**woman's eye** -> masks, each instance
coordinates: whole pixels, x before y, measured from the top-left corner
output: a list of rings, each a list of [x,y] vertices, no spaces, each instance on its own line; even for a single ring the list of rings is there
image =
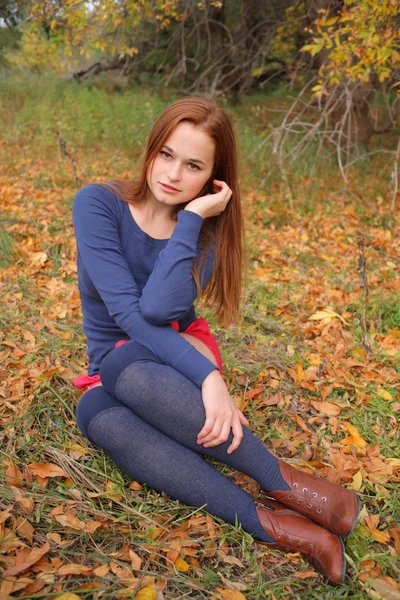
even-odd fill
[[[169,158],[172,156],[166,151],[161,150],[160,152],[163,157],[165,158]]]
[[[199,170],[200,168],[199,166],[193,163],[188,163],[188,165],[191,171],[192,170]]]

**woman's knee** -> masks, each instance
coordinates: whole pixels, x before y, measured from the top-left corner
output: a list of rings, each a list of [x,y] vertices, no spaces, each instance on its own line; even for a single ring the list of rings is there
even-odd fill
[[[88,432],[90,423],[95,416],[104,410],[117,406],[121,406],[121,403],[112,396],[101,386],[96,386],[83,394],[79,401],[75,411],[77,423],[84,436],[91,441]]]
[[[131,341],[122,345],[108,353],[103,360],[100,367],[100,373],[101,381],[105,389],[111,394],[115,395],[117,381],[122,372],[131,364],[140,361],[152,361],[162,364],[162,361],[151,351],[135,341]]]

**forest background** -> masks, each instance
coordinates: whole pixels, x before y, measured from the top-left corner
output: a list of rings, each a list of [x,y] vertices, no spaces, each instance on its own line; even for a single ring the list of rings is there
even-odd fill
[[[399,599],[400,509],[399,503],[400,263],[398,204],[400,41],[400,0],[283,0],[138,0],[0,0],[0,187],[1,341],[0,394],[0,598],[15,598],[134,598],[145,600],[189,598],[240,599]],[[248,237],[248,279],[241,323],[224,330],[213,322],[211,307],[204,302],[198,308],[211,322],[222,349],[227,386],[256,433],[280,458],[358,491],[363,505],[359,524],[347,543],[348,574],[344,585],[333,589],[296,554],[286,555],[257,545],[247,533],[131,481],[79,434],[73,413],[80,394],[71,381],[86,371],[85,350],[77,285],[71,207],[76,190],[88,182],[133,177],[147,131],[160,111],[175,98],[196,93],[212,94],[231,112],[241,141],[241,176]],[[221,465],[217,467],[256,497],[260,491],[255,481]]]

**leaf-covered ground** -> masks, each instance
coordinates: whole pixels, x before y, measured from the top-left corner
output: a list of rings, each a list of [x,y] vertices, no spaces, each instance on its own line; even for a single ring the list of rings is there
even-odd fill
[[[226,382],[260,439],[280,457],[359,492],[363,507],[359,523],[347,543],[348,571],[345,585],[332,589],[298,554],[284,554],[256,544],[249,534],[131,481],[79,433],[73,413],[80,394],[71,381],[85,372],[84,342],[77,286],[71,204],[77,189],[70,160],[63,155],[51,127],[59,127],[77,164],[82,183],[129,176],[144,133],[163,103],[146,92],[115,95],[93,88],[68,88],[54,93],[31,82],[32,90],[29,95],[20,83],[9,87],[0,107],[0,120],[4,136],[0,143],[2,311],[0,386],[0,600],[15,598],[136,598],[142,600],[192,598],[242,600],[307,598],[399,598],[400,512],[399,484],[400,334],[400,244],[398,227],[386,228],[390,194],[387,190],[390,166],[378,160],[353,175],[350,192],[343,189],[333,164],[312,179],[306,171],[294,174],[291,197],[276,176],[263,185],[261,133],[275,117],[278,98],[251,97],[236,112],[242,136],[249,270],[242,323],[225,330],[214,327],[223,352]],[[367,305],[360,283],[359,232],[365,233],[369,296]],[[260,491],[255,481],[220,464],[219,468],[256,497]],[[364,315],[372,352],[368,354],[362,342]],[[209,306],[198,310],[213,322]]]

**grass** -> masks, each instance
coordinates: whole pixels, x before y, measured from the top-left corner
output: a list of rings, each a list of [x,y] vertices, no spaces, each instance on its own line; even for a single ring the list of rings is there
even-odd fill
[[[375,598],[370,589],[375,578],[399,576],[393,536],[383,541],[363,521],[347,541],[348,569],[346,583],[338,588],[325,587],[321,577],[301,578],[298,574],[311,569],[301,558],[265,549],[240,528],[215,519],[206,521],[204,512],[131,482],[108,458],[80,435],[73,412],[81,394],[72,385],[73,378],[85,372],[85,348],[75,270],[75,248],[71,220],[71,203],[77,188],[70,162],[61,155],[52,127],[59,128],[77,163],[82,183],[131,176],[146,133],[163,106],[175,98],[174,92],[123,87],[111,93],[109,84],[60,82],[49,77],[21,79],[13,76],[1,82],[0,123],[2,130],[0,192],[4,208],[1,218],[0,259],[4,274],[2,286],[2,358],[0,431],[0,513],[12,506],[12,516],[0,526],[0,565],[11,565],[22,544],[30,548],[51,544],[45,559],[60,560],[50,568],[43,562],[28,576],[34,581],[44,577],[44,586],[36,591],[14,589],[10,597],[53,598],[70,591],[83,598],[145,597],[143,589],[159,587],[156,600],[186,598],[223,598],[216,588],[234,588],[250,600]],[[355,473],[361,473],[360,497],[369,515],[379,515],[378,532],[390,532],[400,515],[395,473],[376,479],[372,468],[398,456],[399,346],[399,261],[398,224],[390,232],[385,228],[388,206],[387,186],[388,166],[378,158],[368,165],[363,161],[353,169],[349,187],[344,191],[333,160],[315,161],[311,151],[290,172],[291,197],[282,182],[266,136],[287,104],[285,89],[275,88],[248,96],[240,107],[231,107],[241,139],[242,187],[247,217],[249,274],[242,321],[228,329],[219,328],[208,305],[198,309],[210,322],[221,347],[226,383],[260,439],[279,456],[300,465],[315,461],[318,472],[349,486]],[[374,355],[367,356],[361,344],[363,300],[359,290],[355,236],[358,229],[366,231],[369,242],[367,259],[370,293],[367,315]],[[67,528],[50,512],[68,505],[82,524],[92,520],[101,524],[94,532]],[[26,467],[33,463],[53,463],[64,469],[67,476],[41,481],[27,476]],[[10,461],[26,474],[21,493],[33,503],[30,513],[4,476]],[[103,575],[59,575],[59,568],[70,563],[110,569]],[[211,461],[218,469],[256,496],[258,484],[224,465]],[[348,434],[346,423],[353,425],[366,443],[365,448],[340,443]],[[311,402],[324,400],[342,409],[336,419],[318,411]],[[169,558],[174,541],[184,540],[180,555],[189,567],[186,572]],[[138,580],[137,589],[126,590],[117,568],[127,567]],[[323,322],[309,318],[328,306],[344,318]],[[131,568],[128,548],[143,558],[139,570]],[[335,465],[338,455],[355,467],[346,472]],[[25,520],[34,528],[31,539],[21,532]],[[292,417],[302,419],[303,428]]]

